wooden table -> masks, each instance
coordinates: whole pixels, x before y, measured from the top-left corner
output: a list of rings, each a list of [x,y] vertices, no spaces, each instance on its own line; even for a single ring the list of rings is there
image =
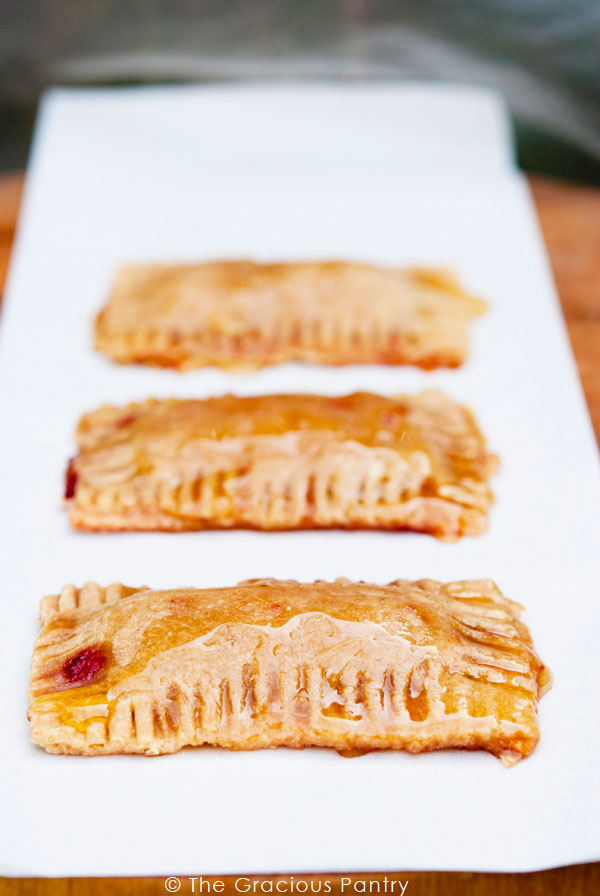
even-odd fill
[[[531,186],[588,404],[594,424],[596,436],[600,442],[600,191],[531,177]],[[454,873],[395,873],[387,875],[388,880],[409,881],[405,896],[552,896],[593,896],[600,893],[600,862],[523,875]],[[74,880],[18,879],[0,879],[0,896],[90,896],[165,896],[164,878],[123,879],[78,879]],[[0,294],[4,282],[20,202],[23,179],[21,173],[0,177]],[[339,876],[325,874],[321,879],[332,883],[331,896],[340,894]],[[184,876],[180,892],[184,896],[192,893],[192,884]],[[233,879],[221,878],[227,882],[223,893],[229,896],[235,892]],[[352,875],[355,879],[384,880],[382,875]],[[353,892],[346,888],[344,896]]]

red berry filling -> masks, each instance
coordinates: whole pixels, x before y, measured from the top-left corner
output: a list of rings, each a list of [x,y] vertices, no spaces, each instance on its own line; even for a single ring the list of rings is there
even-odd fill
[[[70,683],[91,682],[106,664],[106,657],[103,651],[98,648],[85,648],[81,652],[67,660],[63,666],[63,674]]]
[[[70,459],[65,476],[65,494],[64,492],[65,499],[70,499],[74,497],[78,477],[74,467],[74,461]]]
[[[115,424],[117,428],[123,428],[135,421],[136,417],[134,414],[127,414],[117,420]]]

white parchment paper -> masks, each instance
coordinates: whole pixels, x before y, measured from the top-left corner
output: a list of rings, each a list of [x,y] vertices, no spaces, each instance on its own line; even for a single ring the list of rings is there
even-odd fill
[[[416,86],[403,87],[204,88],[52,92],[42,104],[21,224],[1,323],[0,372],[2,439],[0,540],[2,692],[0,872],[11,875],[139,875],[421,869],[525,870],[598,858],[600,704],[597,643],[599,626],[600,483],[597,452],[527,188],[512,166],[508,124],[497,98],[479,91]],[[398,577],[493,577],[508,596],[524,604],[537,649],[556,675],[554,688],[540,703],[541,743],[532,757],[509,770],[488,754],[451,753],[418,756],[384,753],[349,760],[327,751],[233,753],[203,748],[161,758],[86,758],[48,756],[29,742],[26,689],[40,596],[73,581],[144,583],[155,587],[228,585],[248,576],[345,577],[385,582]],[[449,545],[415,534],[329,532],[307,533],[76,534],[70,531],[61,504],[64,467],[74,448],[72,433],[79,415],[103,402],[121,403],[150,396],[206,396],[223,392],[318,391],[335,394],[366,388],[390,394],[437,386],[473,407],[503,466],[493,482],[497,497],[488,534]],[[455,266],[470,289],[489,300],[490,312],[473,327],[470,361],[461,371],[432,372],[378,367],[331,369],[290,364],[242,377],[211,370],[186,373],[119,367],[92,351],[91,326],[117,265],[123,261],[212,259],[222,257],[270,259],[339,258]]]

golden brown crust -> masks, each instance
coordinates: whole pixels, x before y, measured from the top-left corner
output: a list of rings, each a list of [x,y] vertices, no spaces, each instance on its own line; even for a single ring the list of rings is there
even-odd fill
[[[79,452],[68,468],[66,494],[71,524],[76,528],[96,530],[184,530],[249,527],[266,530],[339,527],[352,528],[413,529],[448,538],[485,531],[492,496],[487,480],[496,464],[470,412],[438,392],[426,392],[417,396],[388,398],[364,392],[338,398],[310,395],[277,395],[239,398],[231,395],[205,400],[152,400],[119,408],[105,406],[81,418],[77,433]]]
[[[339,365],[357,363],[412,364],[426,368],[460,366],[466,357],[469,320],[485,311],[485,303],[466,294],[450,272],[430,269],[395,269],[345,262],[320,262],[257,264],[247,261],[226,261],[192,265],[144,265],[120,269],[108,302],[96,319],[95,347],[120,363],[144,363],[181,369],[211,365],[229,368],[252,368],[294,360]]]
[[[51,753],[171,753],[185,746],[207,744],[235,749],[320,746],[348,753],[377,749],[402,749],[414,752],[453,747],[489,750],[509,764],[531,753],[538,741],[537,700],[550,685],[550,675],[533,650],[529,631],[519,619],[520,607],[504,598],[490,580],[449,583],[396,581],[386,586],[340,581],[307,583],[252,580],[224,589],[154,591],[88,584],[85,602],[71,585],[44,604],[46,623],[33,652],[29,715],[33,740]]]

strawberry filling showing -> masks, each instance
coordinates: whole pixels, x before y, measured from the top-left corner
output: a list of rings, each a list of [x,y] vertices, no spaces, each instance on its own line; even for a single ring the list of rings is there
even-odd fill
[[[63,666],[63,673],[65,678],[72,683],[91,682],[103,668],[106,662],[106,657],[103,651],[98,648],[85,648],[81,652],[67,660]]]
[[[65,491],[64,495],[65,499],[70,499],[74,497],[78,477],[74,467],[74,462],[70,459],[65,476]]]

